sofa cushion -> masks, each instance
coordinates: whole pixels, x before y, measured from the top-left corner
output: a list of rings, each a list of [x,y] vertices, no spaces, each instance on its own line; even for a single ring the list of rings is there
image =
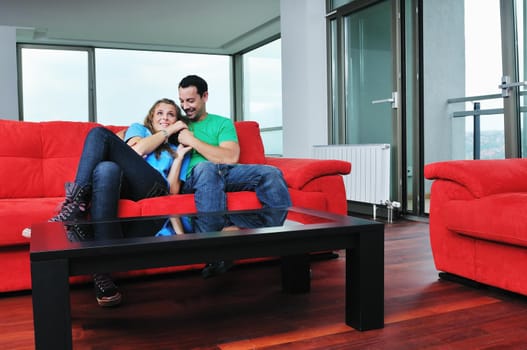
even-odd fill
[[[254,121],[242,121],[240,122],[235,122],[235,126],[238,138],[240,149],[239,163],[244,164],[264,164],[265,162],[264,146],[261,137],[258,123]]]
[[[64,183],[74,179],[79,157],[84,143],[84,139],[89,130],[99,124],[84,122],[66,122],[62,121],[44,122],[27,122],[0,120],[0,133],[3,139],[0,145],[0,168],[11,170],[0,172],[0,198],[60,197],[64,195]]]
[[[527,247],[527,210],[522,210],[527,207],[527,193],[507,193],[492,195],[478,199],[468,200],[452,200],[447,202],[439,212],[449,230],[468,236],[480,239]]]
[[[62,197],[49,197],[47,198],[30,198],[8,199],[0,199],[0,221],[2,224],[2,232],[0,232],[0,246],[8,246],[22,244],[27,244],[28,240],[21,235],[23,229],[29,227],[33,224],[47,221],[56,214],[64,198]],[[126,217],[141,216],[141,209],[139,203],[129,200],[121,200],[119,204],[119,217]]]
[[[21,244],[28,244],[29,241],[21,235],[23,229],[30,226],[34,223],[47,221],[51,217],[50,213],[54,213],[63,199],[60,197],[53,197],[51,198],[37,198],[15,199],[0,199],[0,221],[2,224],[2,231],[0,235],[0,246],[7,246]]]
[[[118,216],[121,217],[134,217],[141,216],[141,205],[137,202],[127,199],[120,199],[119,203],[118,212]]]
[[[179,194],[177,195],[168,195],[166,196],[143,199],[137,202],[141,207],[141,216],[154,216],[159,215],[182,214],[195,212],[194,196],[190,194]]]
[[[9,120],[0,120],[0,135],[2,135],[2,141],[0,144],[0,177],[0,198],[23,198],[39,196],[42,192],[42,154],[41,139],[39,123],[21,122]]]
[[[194,197],[192,194],[181,194],[177,195],[172,195],[153,198],[143,199],[137,203],[142,207],[141,215],[146,216],[195,213],[197,211],[195,206]],[[227,195],[227,206],[229,210],[248,210],[261,208],[261,203],[258,201],[255,192],[242,191],[244,192],[229,192]]]
[[[84,141],[87,133],[94,127],[99,125],[95,123],[63,122],[41,122],[42,152],[42,171],[44,190],[43,197],[64,196],[64,184],[65,182],[74,180],[80,155],[84,145]]]

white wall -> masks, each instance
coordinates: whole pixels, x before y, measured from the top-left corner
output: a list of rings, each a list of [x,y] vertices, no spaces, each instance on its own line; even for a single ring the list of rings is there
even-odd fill
[[[18,120],[19,116],[18,106],[17,69],[16,46],[16,29],[12,27],[0,26],[0,119],[9,119]]]
[[[283,151],[285,157],[310,157],[312,145],[327,144],[327,77],[325,0],[281,0],[280,12],[281,16],[282,62],[282,88],[283,132],[284,136]]]

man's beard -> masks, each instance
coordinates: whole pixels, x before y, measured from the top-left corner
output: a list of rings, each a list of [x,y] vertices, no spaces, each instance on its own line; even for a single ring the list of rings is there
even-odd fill
[[[199,111],[195,111],[194,109],[194,115],[191,117],[188,116],[188,112],[186,110],[185,113],[186,114],[185,119],[187,119],[189,121],[196,121],[194,122],[201,120],[203,116],[204,114],[206,114]]]

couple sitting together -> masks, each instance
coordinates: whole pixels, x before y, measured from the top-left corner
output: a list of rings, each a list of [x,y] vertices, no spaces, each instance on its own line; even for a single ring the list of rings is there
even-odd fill
[[[193,193],[198,213],[226,211],[226,192],[245,191],[254,191],[265,208],[285,208],[291,205],[289,193],[281,172],[277,168],[265,165],[237,164],[240,152],[234,123],[230,119],[207,113],[208,88],[206,81],[195,75],[190,75],[181,80],[178,88],[181,107],[187,116],[182,117],[180,108],[171,99],[162,99],[154,103],[142,124],[132,124],[126,131],[123,139],[104,127],[93,128],[87,135],[74,182],[65,184],[66,197],[58,214],[49,221],[68,222],[67,228],[69,240],[103,240],[123,238],[123,230],[115,229],[94,230],[90,232],[74,222],[89,218],[94,221],[117,219],[119,199],[124,198],[136,201],[146,198],[181,193]],[[120,304],[122,296],[109,274],[98,273],[93,275],[97,301],[100,306],[114,306]],[[232,224],[225,217],[204,215],[192,221],[192,232],[219,231]],[[183,224],[178,220],[170,220],[170,231],[176,234],[184,233]],[[207,265],[204,276],[218,269],[226,269],[227,261]]]

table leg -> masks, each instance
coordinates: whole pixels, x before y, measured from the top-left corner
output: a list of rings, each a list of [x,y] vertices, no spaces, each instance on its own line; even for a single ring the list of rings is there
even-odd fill
[[[281,258],[282,288],[284,292],[291,293],[305,293],[310,291],[311,275],[309,254],[301,254],[299,255],[285,256]]]
[[[384,328],[384,228],[382,227],[373,232],[361,233],[355,235],[355,244],[353,248],[346,250],[346,324],[360,331],[380,328]]]
[[[72,337],[70,304],[68,270],[68,265],[67,260],[51,260],[47,261],[31,261],[32,292],[35,344],[35,349],[72,349]]]

